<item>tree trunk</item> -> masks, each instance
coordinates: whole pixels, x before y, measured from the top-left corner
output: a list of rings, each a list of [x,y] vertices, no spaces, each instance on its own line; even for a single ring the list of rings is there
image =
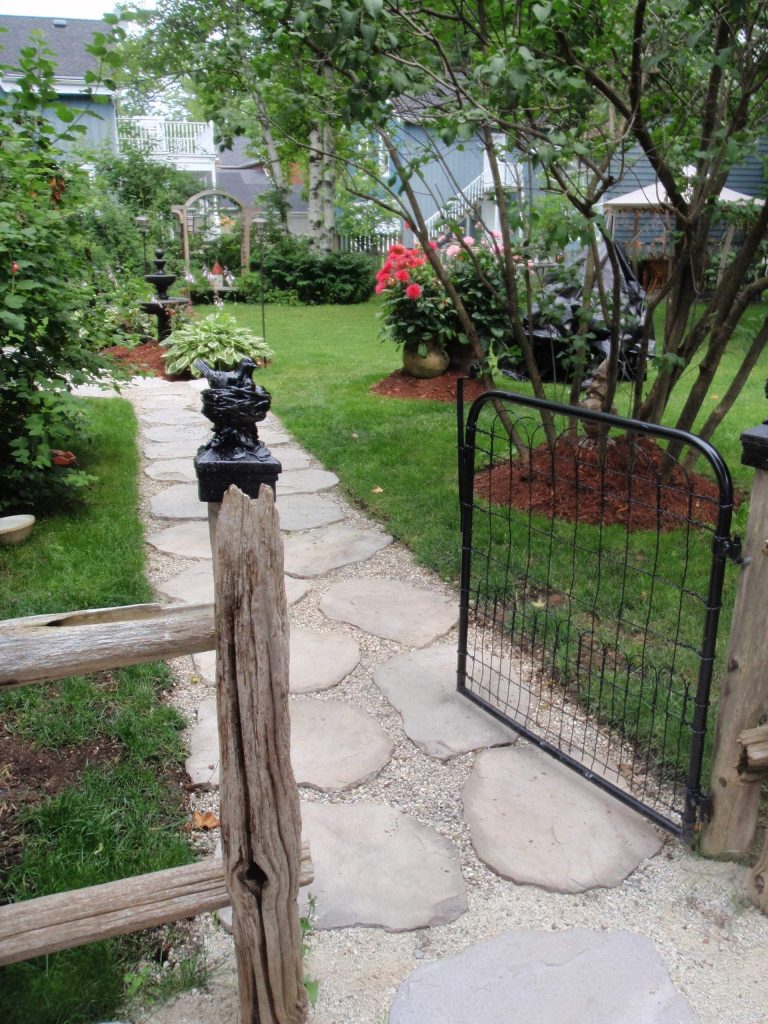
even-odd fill
[[[320,127],[314,126],[309,133],[308,160],[308,232],[310,248],[315,249],[320,249],[323,232],[323,214],[321,190],[322,176],[323,147],[322,132]]]
[[[335,143],[333,130],[330,124],[326,122],[322,129],[322,156],[320,194],[322,214],[322,226],[318,248],[324,252],[333,252],[336,247],[335,216]]]
[[[232,486],[224,497],[216,530],[216,614],[218,710],[221,751],[221,817],[223,860],[232,905],[242,1024],[301,1024],[306,1020],[307,998],[303,983],[302,944],[297,900],[301,870],[301,822],[298,791],[290,759],[290,724],[288,700],[288,616],[283,577],[283,549],[273,492],[264,486],[254,502]]]

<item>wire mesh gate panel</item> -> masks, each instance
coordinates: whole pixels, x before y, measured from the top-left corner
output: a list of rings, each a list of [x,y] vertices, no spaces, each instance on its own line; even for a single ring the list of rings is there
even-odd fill
[[[466,418],[460,388],[458,409],[462,554],[458,688],[461,693],[576,770],[672,832],[690,839],[705,802],[699,783],[711,743],[708,712],[726,557],[736,551],[730,533],[733,496],[729,470],[715,448],[688,433],[506,392],[487,392],[474,402]]]

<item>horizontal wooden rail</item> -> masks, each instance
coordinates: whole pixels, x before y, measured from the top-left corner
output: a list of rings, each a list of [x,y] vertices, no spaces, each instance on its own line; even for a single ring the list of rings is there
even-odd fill
[[[25,617],[0,621],[0,689],[36,682],[48,681],[136,664],[166,659],[213,649],[215,645],[214,604],[167,606],[144,604],[138,605]]]
[[[55,894],[0,907],[0,965],[5,965],[123,934],[127,934],[225,907],[230,903],[222,860],[214,859],[82,889]],[[310,885],[314,877],[308,844],[305,840],[302,844],[300,886]]]

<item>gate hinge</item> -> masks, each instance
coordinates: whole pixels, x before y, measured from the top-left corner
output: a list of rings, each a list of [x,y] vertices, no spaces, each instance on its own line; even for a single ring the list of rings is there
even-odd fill
[[[725,556],[737,564],[742,564],[743,560],[742,553],[742,543],[739,535],[734,535],[730,537],[715,537],[713,544],[713,552],[717,555]]]
[[[713,798],[710,792],[703,792],[697,789],[692,795],[692,802],[694,806],[696,814],[696,825],[700,827],[711,820],[713,808]]]

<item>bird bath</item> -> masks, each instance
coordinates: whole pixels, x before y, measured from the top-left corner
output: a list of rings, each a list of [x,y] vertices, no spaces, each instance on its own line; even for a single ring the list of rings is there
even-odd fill
[[[158,321],[158,340],[160,344],[172,334],[172,319],[175,311],[179,306],[188,305],[189,301],[186,297],[168,297],[167,289],[177,280],[176,275],[166,272],[164,254],[162,249],[158,248],[155,252],[155,272],[144,276],[144,280],[153,285],[157,292],[157,298],[140,304],[144,311],[157,317]]]

